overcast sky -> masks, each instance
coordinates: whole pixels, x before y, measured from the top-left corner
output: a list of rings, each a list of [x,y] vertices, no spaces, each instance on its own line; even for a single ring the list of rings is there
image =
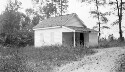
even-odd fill
[[[93,5],[88,5],[90,4],[86,5],[87,4],[83,3],[82,4],[76,0],[69,0],[69,6],[68,11],[69,15],[71,13],[76,13],[79,17],[82,21],[83,19],[83,21],[87,27],[92,28],[95,24],[96,26],[96,23],[97,19],[93,18],[92,15],[91,16],[89,12],[91,12],[89,11],[95,9],[95,6]],[[18,0],[22,2],[22,10],[20,10],[24,12],[25,10],[25,9],[34,7],[32,5],[32,4],[31,0]],[[113,33],[116,37],[120,36],[118,34],[118,29],[116,26],[115,29],[111,30],[106,30],[102,31],[104,32],[104,36],[103,34],[104,38],[107,34],[109,34]],[[0,13],[5,9],[6,3],[7,5],[8,0],[0,0]],[[116,17],[111,16],[109,17],[110,21],[109,23],[116,19]],[[103,11],[105,11],[109,10],[109,7],[104,7],[100,9]]]

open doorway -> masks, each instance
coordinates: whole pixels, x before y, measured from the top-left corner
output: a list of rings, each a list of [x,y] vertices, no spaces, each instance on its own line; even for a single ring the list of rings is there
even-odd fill
[[[84,33],[80,33],[80,45],[84,45]]]

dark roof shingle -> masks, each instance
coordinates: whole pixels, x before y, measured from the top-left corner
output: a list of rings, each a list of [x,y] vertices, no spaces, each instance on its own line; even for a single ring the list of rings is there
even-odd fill
[[[49,27],[58,26],[64,26],[65,22],[66,22],[76,14],[74,13],[70,14],[68,14],[63,16],[53,17],[46,19],[42,21],[37,25],[34,27],[33,26],[34,29],[39,28]]]

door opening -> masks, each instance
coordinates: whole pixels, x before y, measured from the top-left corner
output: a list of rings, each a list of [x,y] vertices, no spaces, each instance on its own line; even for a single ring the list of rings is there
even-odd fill
[[[80,33],[80,45],[84,45],[84,33]]]

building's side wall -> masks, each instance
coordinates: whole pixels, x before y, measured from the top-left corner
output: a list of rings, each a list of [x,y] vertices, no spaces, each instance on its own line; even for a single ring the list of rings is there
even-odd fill
[[[98,33],[89,33],[89,46],[97,46],[98,44]]]
[[[53,28],[51,29],[45,29],[41,30],[43,29],[39,30],[35,30],[35,37],[34,35],[35,39],[35,47],[39,47],[47,45],[53,45],[58,44],[62,44],[62,32],[71,32],[67,29],[61,28]]]
[[[89,46],[89,33],[84,33],[84,44],[85,46]]]
[[[83,23],[75,16],[73,18],[68,21],[65,25],[66,26],[72,26],[79,27],[83,27]]]
[[[41,43],[40,31],[34,31],[34,43],[35,47],[39,47],[44,43]]]

